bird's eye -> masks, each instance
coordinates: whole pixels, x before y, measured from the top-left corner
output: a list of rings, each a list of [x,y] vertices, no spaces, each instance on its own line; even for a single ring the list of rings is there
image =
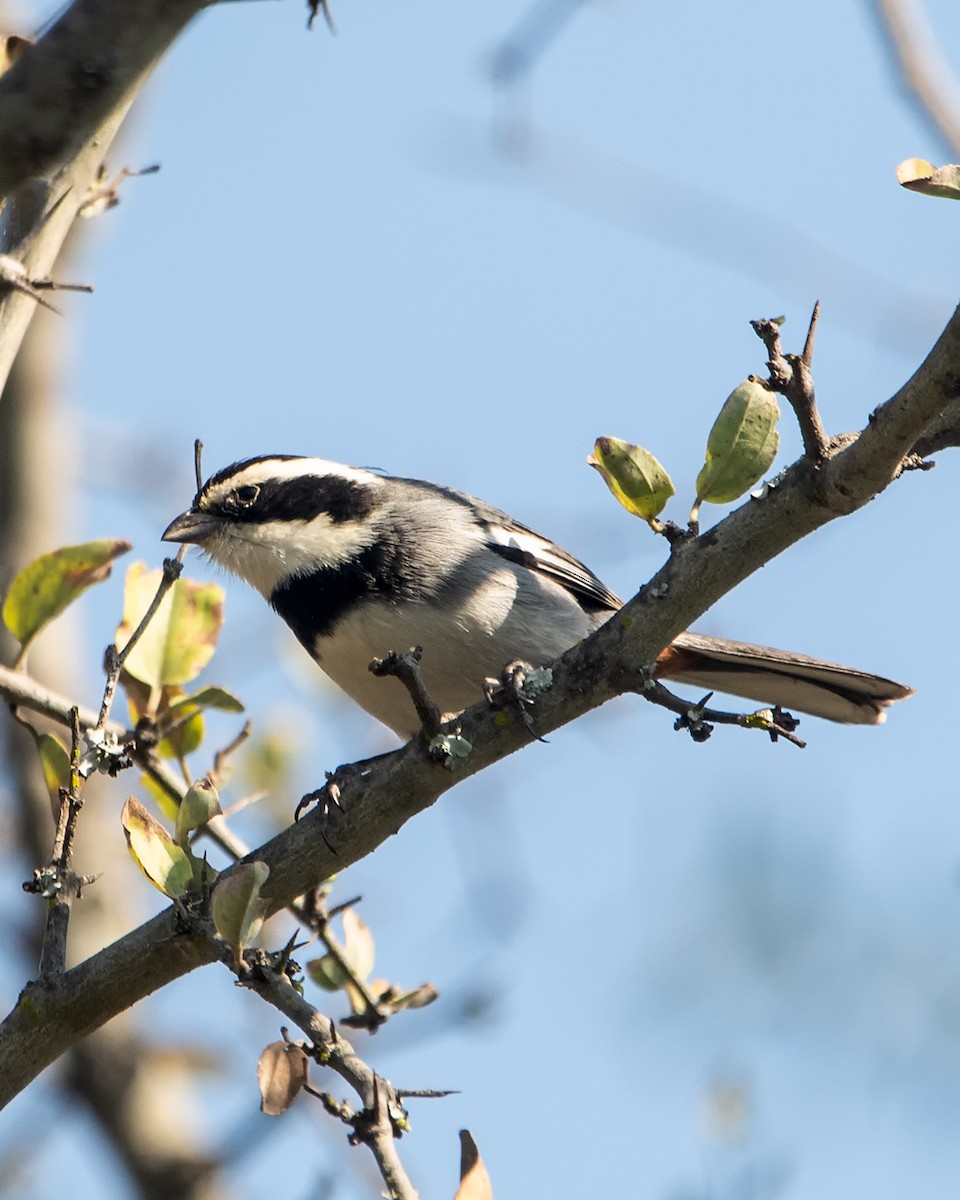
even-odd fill
[[[236,498],[238,505],[242,508],[249,508],[255,503],[259,495],[261,489],[256,485],[245,485],[238,488],[235,493]]]

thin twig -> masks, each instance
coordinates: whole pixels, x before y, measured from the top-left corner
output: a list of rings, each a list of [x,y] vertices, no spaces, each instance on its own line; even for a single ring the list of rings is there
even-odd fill
[[[202,488],[203,484],[202,467],[202,459],[203,443],[198,437],[194,443],[194,458],[195,474],[198,496]]]
[[[106,649],[107,678],[99,715],[95,728],[102,729],[109,715],[124,663],[154,617],[167,593],[180,576],[182,569],[182,562],[186,549],[185,545],[179,549],[176,558],[164,558],[162,578],[155,595],[142,619],[121,652],[112,644]]]
[[[692,703],[677,696],[657,680],[649,679],[641,693],[643,698],[676,714],[682,719],[675,724],[676,729],[687,729],[695,741],[704,741],[709,737],[712,724],[736,725],[744,728],[757,729],[767,732],[774,741],[781,737],[800,748],[806,748],[806,743],[795,735],[796,719],[778,709],[769,709],[770,717],[756,713],[746,714],[729,712],[707,708],[706,703],[713,696],[712,692],[697,703]]]
[[[215,752],[214,757],[213,768],[210,773],[218,785],[223,778],[225,773],[227,759],[249,739],[252,729],[252,722],[247,720],[237,735],[225,746]],[[266,793],[257,793],[259,798]],[[232,806],[236,809],[237,805]]]

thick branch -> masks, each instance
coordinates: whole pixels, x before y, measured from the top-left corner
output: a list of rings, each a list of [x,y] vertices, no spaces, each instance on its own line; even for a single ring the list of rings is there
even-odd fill
[[[32,177],[49,175],[75,156],[117,110],[125,109],[156,62],[186,25],[211,0],[76,0],[35,45],[23,53],[10,70],[0,76],[0,195],[10,195]]]

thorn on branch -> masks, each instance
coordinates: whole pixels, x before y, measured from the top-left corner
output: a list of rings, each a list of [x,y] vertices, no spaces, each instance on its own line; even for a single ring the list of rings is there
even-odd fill
[[[250,737],[252,730],[252,722],[247,719],[237,735],[225,746],[215,752],[212,771],[210,772],[211,780],[216,786],[221,786],[226,779],[227,767],[227,761]],[[237,806],[231,806],[231,811],[238,811]]]
[[[398,1089],[395,1089],[396,1096],[400,1098],[444,1098],[453,1095],[457,1095],[461,1094],[459,1089]]]
[[[675,731],[687,730],[695,742],[705,742],[713,732],[713,726],[718,724],[733,725],[751,729],[760,729],[770,735],[771,740],[775,742],[781,737],[800,748],[805,748],[806,743],[794,734],[794,730],[799,726],[799,720],[778,707],[747,714],[711,709],[706,706],[714,693],[709,693],[696,703],[692,703],[677,696],[656,679],[648,677],[640,693],[645,699],[679,715],[674,725]]]
[[[90,293],[94,291],[93,285],[60,283],[49,278],[32,278],[26,267],[19,259],[7,254],[0,254],[0,289],[12,290],[28,296],[40,305],[59,315],[63,315],[60,310],[43,298],[41,290],[66,290]]]
[[[783,353],[781,339],[781,325],[784,318],[752,320],[750,325],[764,344],[768,355],[769,383],[772,388],[787,399],[796,414],[802,437],[806,456],[815,466],[821,464],[826,456],[828,441],[816,403],[812,372],[812,361],[816,332],[820,311],[820,302],[816,301],[807,332],[803,353],[799,356]]]

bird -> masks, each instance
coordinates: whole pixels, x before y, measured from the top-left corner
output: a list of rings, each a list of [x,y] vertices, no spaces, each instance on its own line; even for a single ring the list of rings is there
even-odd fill
[[[573,555],[496,508],[465,493],[422,480],[390,476],[313,457],[277,454],[245,458],[215,473],[199,489],[190,508],[174,519],[161,536],[167,542],[196,544],[214,562],[253,586],[283,619],[315,662],[348,696],[405,741],[419,733],[419,721],[406,688],[395,678],[376,678],[367,668],[372,659],[419,645],[423,650],[421,669],[426,691],[444,714],[456,714],[481,699],[484,679],[498,677],[510,661],[546,665],[595,630],[622,607],[622,601]],[[880,676],[821,659],[688,631],[678,636],[656,659],[654,676],[849,724],[881,724],[891,703],[911,695],[914,689]]]

